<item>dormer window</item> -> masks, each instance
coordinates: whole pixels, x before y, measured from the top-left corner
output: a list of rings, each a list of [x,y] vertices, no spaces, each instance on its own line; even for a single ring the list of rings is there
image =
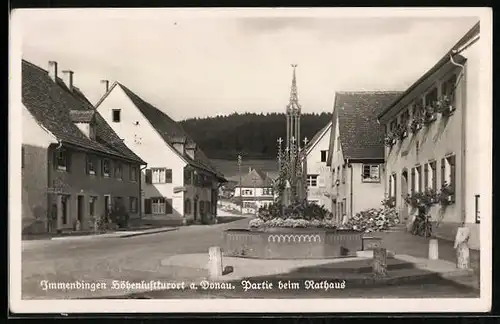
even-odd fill
[[[118,123],[121,121],[121,110],[119,109],[113,109],[112,112],[112,121]]]
[[[70,117],[72,121],[80,130],[85,136],[95,141],[95,110],[74,110],[70,111]]]

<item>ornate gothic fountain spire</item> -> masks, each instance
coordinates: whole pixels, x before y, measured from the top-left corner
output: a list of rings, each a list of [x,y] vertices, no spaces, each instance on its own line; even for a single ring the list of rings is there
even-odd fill
[[[291,86],[289,102],[286,108],[287,132],[286,146],[291,148],[292,144],[291,142],[294,137],[300,146],[300,124],[301,106],[298,101],[298,94],[296,78],[296,70],[297,64],[292,64],[293,71],[292,84]]]

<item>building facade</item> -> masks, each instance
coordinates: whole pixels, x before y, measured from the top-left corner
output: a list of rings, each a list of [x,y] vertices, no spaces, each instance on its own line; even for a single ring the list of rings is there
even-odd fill
[[[307,186],[307,200],[322,206],[329,211],[332,211],[331,188],[331,175],[330,168],[327,164],[328,153],[330,140],[332,121],[331,121],[317,132],[306,146]]]
[[[241,179],[235,187],[233,198],[233,200],[241,204],[244,210],[249,211],[254,211],[261,207],[266,207],[272,204],[274,201],[275,196],[273,179],[266,173],[264,173],[259,170],[250,167],[248,173],[244,176]]]
[[[402,93],[396,92],[336,92],[335,97],[327,163],[331,171],[331,181],[330,185],[332,205],[332,211],[336,220],[340,223],[345,223],[352,215],[371,208],[379,208],[384,198],[384,128],[378,124],[376,118],[378,113],[387,105],[398,97]]]
[[[144,219],[163,221],[185,224],[193,222],[198,223],[210,223],[215,220],[217,213],[217,203],[219,186],[226,181],[221,173],[217,171],[196,144],[182,128],[166,114],[143,99],[122,84],[116,82],[108,89],[106,85],[106,93],[96,105],[96,108],[120,137],[124,139],[124,143],[148,163],[148,168],[141,170],[142,186],[142,199],[141,210]]]
[[[471,229],[470,245],[474,248],[479,248],[479,214],[480,198],[486,194],[476,171],[483,167],[489,156],[490,147],[480,127],[488,122],[485,107],[479,106],[480,90],[479,78],[480,72],[479,59],[480,55],[479,22],[438,62],[411,86],[404,93],[397,101],[387,107],[379,116],[380,122],[386,129],[387,195],[394,198],[402,219],[411,228],[417,210],[412,208],[408,198],[420,194],[428,195],[434,193],[438,194],[438,201],[430,207],[429,213],[432,217],[434,234],[439,237],[454,240],[457,228],[463,224]]]
[[[63,78],[59,78],[57,62],[49,61],[49,69],[45,70],[33,64],[23,60],[22,65],[22,103],[23,117],[22,162],[21,171],[22,177],[23,233],[70,230],[86,230],[95,226],[96,220],[110,215],[113,208],[122,207],[131,218],[138,217],[138,204],[140,183],[138,177],[140,166],[146,164],[126,146],[90,104],[86,102],[78,88],[73,85],[73,72],[64,70]]]

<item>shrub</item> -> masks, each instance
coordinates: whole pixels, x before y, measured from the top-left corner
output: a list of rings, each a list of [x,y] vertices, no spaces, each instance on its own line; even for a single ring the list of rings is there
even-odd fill
[[[339,228],[346,229],[362,231],[367,232],[373,232],[386,230],[394,226],[399,223],[399,216],[395,208],[381,208],[377,209],[369,209],[361,212],[348,219],[348,221]]]
[[[119,205],[117,206],[113,206],[113,207],[110,213],[109,217],[112,223],[116,224],[119,228],[124,228],[128,227],[129,215],[126,209],[123,205]]]
[[[317,220],[321,220],[333,218],[333,214],[323,207],[318,205],[318,204],[305,201],[292,203],[292,204],[283,208],[283,205],[278,202],[276,202],[266,207],[261,208],[258,213],[258,217],[264,221],[267,221],[273,219],[294,219]]]

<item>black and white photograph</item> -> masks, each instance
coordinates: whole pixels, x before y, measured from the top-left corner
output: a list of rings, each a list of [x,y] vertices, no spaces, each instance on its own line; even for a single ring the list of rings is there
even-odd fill
[[[9,302],[12,313],[182,313],[433,312],[482,312],[491,309],[492,253],[492,10],[488,8],[373,8],[266,8],[16,9],[11,15],[9,91]]]

